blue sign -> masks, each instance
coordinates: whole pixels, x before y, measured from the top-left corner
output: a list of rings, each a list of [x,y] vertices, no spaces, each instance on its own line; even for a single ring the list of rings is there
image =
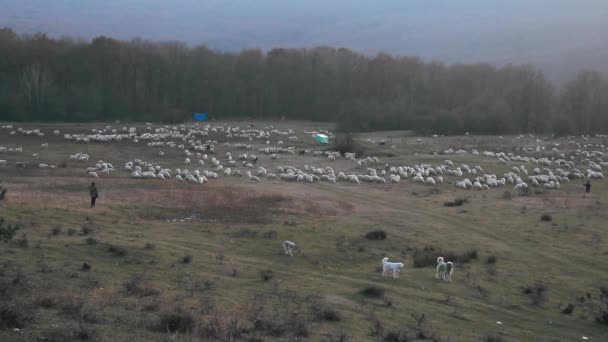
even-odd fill
[[[206,113],[195,113],[193,117],[194,120],[197,121],[204,121],[208,120],[208,117]]]

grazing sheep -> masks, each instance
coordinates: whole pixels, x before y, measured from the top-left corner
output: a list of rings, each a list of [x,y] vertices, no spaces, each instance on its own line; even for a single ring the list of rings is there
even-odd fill
[[[88,176],[95,178],[99,178],[96,172],[88,172]]]
[[[402,263],[396,263],[390,262],[388,261],[388,257],[386,257],[382,259],[382,265],[383,267],[382,276],[387,276],[387,275],[389,271],[391,272],[394,279],[398,279],[400,271],[404,268],[404,264]]]
[[[296,248],[296,244],[294,242],[287,240],[286,240],[282,242],[282,246],[285,254],[288,255],[293,256],[293,250]]]

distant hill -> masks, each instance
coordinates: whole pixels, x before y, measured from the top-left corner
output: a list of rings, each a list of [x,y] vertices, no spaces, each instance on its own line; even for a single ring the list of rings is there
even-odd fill
[[[371,54],[381,51],[404,55],[416,55],[426,59],[451,63],[460,62],[486,62],[495,64],[516,63],[530,63],[541,67],[552,80],[563,80],[582,68],[608,71],[608,9],[608,1],[602,0],[573,1],[569,0],[357,0],[344,1],[337,4],[321,0],[298,1],[288,0],[174,0],[116,0],[94,1],[70,0],[1,0],[0,26],[10,27],[20,33],[44,32],[54,36],[65,35],[89,39],[101,35],[124,39],[136,37],[157,40],[181,40],[193,45],[203,44],[216,49],[232,51],[250,47],[304,47],[322,45],[344,47]]]

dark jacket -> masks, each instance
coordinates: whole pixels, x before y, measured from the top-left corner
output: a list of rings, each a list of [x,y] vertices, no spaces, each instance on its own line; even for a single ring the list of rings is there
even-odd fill
[[[92,186],[89,186],[90,195],[93,199],[93,197],[96,198],[98,197],[98,194],[97,189],[95,185],[90,185]]]

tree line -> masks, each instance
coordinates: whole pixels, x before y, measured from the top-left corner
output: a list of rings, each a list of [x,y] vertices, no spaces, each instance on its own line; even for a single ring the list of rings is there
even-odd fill
[[[577,77],[558,89],[538,70],[530,65],[496,67],[488,64],[450,65],[426,62],[418,58],[381,54],[371,57],[347,49],[326,47],[291,49],[276,48],[266,52],[255,48],[236,53],[214,51],[203,46],[191,47],[179,42],[121,41],[102,36],[89,41],[66,38],[52,38],[43,34],[18,35],[9,29],[0,29],[0,121],[143,121],[176,122],[189,120],[194,112],[207,112],[214,119],[247,118],[316,120],[337,122],[342,128],[349,131],[406,129],[443,134],[470,132],[482,134],[537,133],[547,132],[590,134],[608,131],[608,77],[596,72],[581,72]]]

